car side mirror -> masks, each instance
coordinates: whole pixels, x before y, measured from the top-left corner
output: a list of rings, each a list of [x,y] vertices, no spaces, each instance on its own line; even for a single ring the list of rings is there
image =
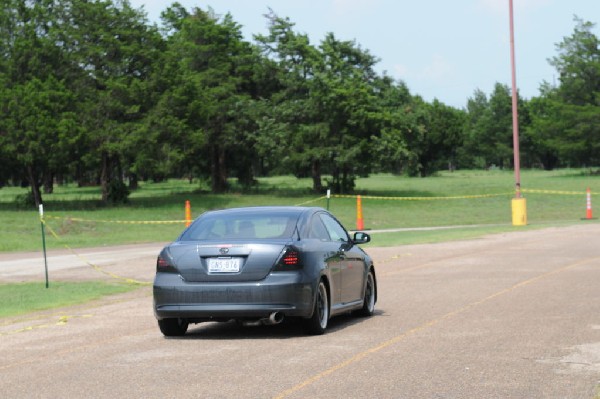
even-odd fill
[[[363,244],[367,243],[371,241],[371,239],[370,235],[364,232],[355,232],[353,236],[353,242],[356,244]]]

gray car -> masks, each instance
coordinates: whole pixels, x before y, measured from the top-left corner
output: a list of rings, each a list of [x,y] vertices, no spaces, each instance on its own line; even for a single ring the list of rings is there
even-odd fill
[[[357,245],[370,242],[370,235],[358,231],[351,237],[338,220],[325,209],[314,207],[291,207],[249,207],[206,212],[194,221],[175,241],[164,248],[158,257],[153,290],[155,315],[162,333],[166,336],[179,336],[185,334],[190,323],[235,320],[243,325],[278,324],[288,317],[301,319],[309,334],[324,334],[331,316],[353,312],[358,315],[372,316],[377,298],[377,286],[375,270],[372,259]]]

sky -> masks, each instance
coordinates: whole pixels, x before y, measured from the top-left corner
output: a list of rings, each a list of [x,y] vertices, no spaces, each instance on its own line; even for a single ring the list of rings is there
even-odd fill
[[[188,10],[198,7],[206,11],[210,6],[216,14],[231,14],[234,21],[242,26],[242,34],[251,42],[254,34],[267,34],[267,21],[264,15],[271,9],[281,17],[287,17],[294,23],[296,32],[308,34],[312,44],[318,45],[327,33],[331,32],[340,40],[353,40],[380,60],[375,69],[405,83],[413,95],[419,95],[427,101],[438,100],[450,106],[464,108],[477,89],[491,95],[497,82],[511,86],[509,0],[229,0],[178,0]],[[544,81],[554,84],[558,83],[555,69],[547,60],[557,55],[556,45],[573,33],[575,26],[574,15],[597,25],[592,32],[600,37],[600,2],[596,0],[514,0],[515,57],[517,86],[521,96],[528,99],[539,95],[539,87]],[[160,23],[160,14],[171,3],[163,0],[129,0],[134,9],[143,7],[150,21]]]

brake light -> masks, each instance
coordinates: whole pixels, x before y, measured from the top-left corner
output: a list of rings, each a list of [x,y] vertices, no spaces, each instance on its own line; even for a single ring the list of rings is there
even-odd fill
[[[288,250],[284,256],[282,260],[283,264],[287,266],[294,266],[298,265],[300,261],[299,254],[297,251],[294,251]]]
[[[287,248],[283,254],[275,267],[275,270],[280,271],[284,271],[297,270],[302,268],[302,265],[300,253],[298,250],[291,248]]]
[[[157,259],[156,268],[157,272],[171,272],[175,271],[175,269],[170,262],[161,256],[160,255]]]

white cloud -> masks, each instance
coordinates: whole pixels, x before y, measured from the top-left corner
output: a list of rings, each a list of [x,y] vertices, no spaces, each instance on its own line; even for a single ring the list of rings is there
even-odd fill
[[[409,74],[409,69],[406,65],[400,64],[394,64],[393,67],[394,76],[400,79],[406,79],[406,78]]]
[[[435,54],[432,59],[430,63],[422,69],[422,70],[418,75],[418,79],[440,81],[448,79],[454,75],[454,69],[451,64],[448,60],[439,54]]]
[[[428,64],[424,65],[413,64],[409,65],[397,63],[392,66],[392,77],[402,80],[408,83],[418,84],[424,87],[432,87],[441,84],[446,85],[457,78],[456,68],[445,58],[441,55],[435,54],[431,56]]]

